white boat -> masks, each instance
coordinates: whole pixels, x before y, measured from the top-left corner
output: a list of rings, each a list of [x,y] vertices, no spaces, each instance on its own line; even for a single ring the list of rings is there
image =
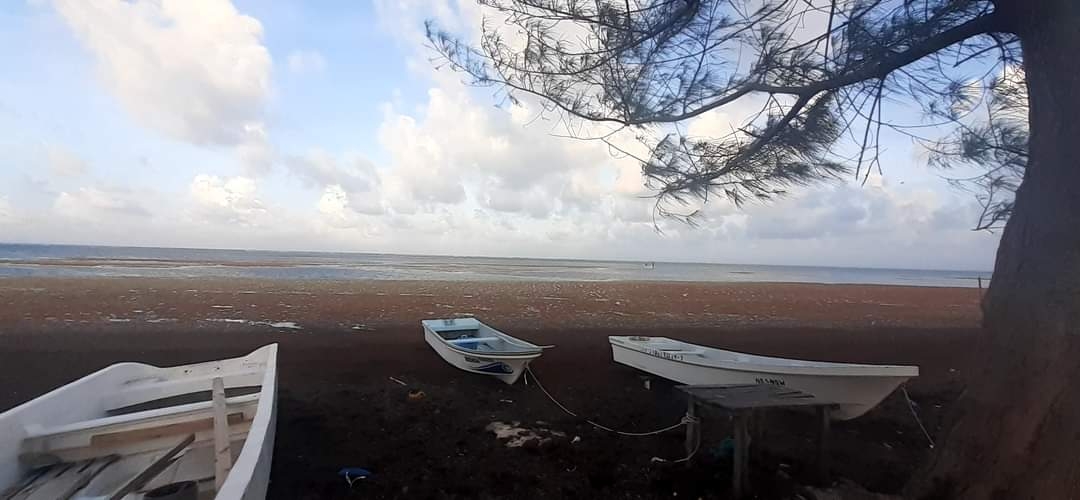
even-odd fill
[[[460,318],[456,319],[434,319],[421,321],[427,343],[445,360],[452,365],[466,371],[495,377],[508,384],[513,384],[524,372],[528,364],[542,354],[544,348],[505,334],[473,318]]]
[[[271,344],[239,358],[164,368],[138,363],[120,363],[109,366],[0,414],[0,500],[72,499],[116,499],[135,500],[158,498],[171,491],[176,499],[253,500],[266,497],[275,435],[277,344]]]
[[[848,420],[862,415],[878,404],[902,383],[910,378],[918,376],[918,366],[875,365],[823,362],[761,356],[706,347],[662,337],[624,336],[610,336],[610,340],[614,361],[670,380],[689,385],[717,385],[772,384],[806,393],[822,403],[834,405],[831,415],[837,420]]]

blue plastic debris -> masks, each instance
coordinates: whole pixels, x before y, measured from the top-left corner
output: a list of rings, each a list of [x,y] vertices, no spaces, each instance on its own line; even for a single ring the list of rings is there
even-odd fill
[[[709,454],[714,458],[727,458],[733,456],[734,452],[734,441],[731,437],[727,437],[720,442],[720,444],[709,449]]]
[[[356,467],[346,467],[338,471],[338,475],[344,477],[351,488],[355,481],[366,479],[371,476],[371,472],[365,469]]]

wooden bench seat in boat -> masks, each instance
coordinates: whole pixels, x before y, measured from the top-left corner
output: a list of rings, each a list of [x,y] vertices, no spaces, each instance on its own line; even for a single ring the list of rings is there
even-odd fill
[[[100,418],[51,427],[27,426],[27,437],[22,442],[20,458],[28,464],[37,465],[59,462],[72,462],[116,454],[128,454],[165,448],[179,436],[193,434],[197,437],[192,447],[207,446],[214,441],[213,402],[207,401]],[[250,394],[226,399],[226,416],[229,427],[229,438],[244,437],[257,410],[259,394]]]

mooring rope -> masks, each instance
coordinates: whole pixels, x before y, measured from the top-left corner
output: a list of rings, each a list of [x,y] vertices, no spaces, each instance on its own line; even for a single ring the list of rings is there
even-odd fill
[[[678,459],[670,460],[655,456],[651,458],[651,462],[658,463],[679,463],[686,462],[692,459],[699,450],[701,442],[701,437],[700,432],[696,432],[694,449],[685,457]]]
[[[620,431],[600,424],[591,420],[585,419],[585,422],[598,429],[625,436],[641,437],[655,435],[670,431],[690,423],[697,423],[700,419],[685,414],[679,422],[670,426],[657,430],[645,432],[634,432]],[[547,391],[531,369],[531,367],[526,367],[526,378],[531,377],[533,381],[550,400],[567,414],[573,417],[579,417],[579,415],[566,407]],[[694,455],[692,454],[687,458],[674,461],[678,462],[687,460]]]
[[[935,448],[935,444],[933,440],[916,412],[915,406],[907,391],[905,386],[901,386],[901,390],[908,404],[910,410],[915,420],[928,442],[931,449]]]

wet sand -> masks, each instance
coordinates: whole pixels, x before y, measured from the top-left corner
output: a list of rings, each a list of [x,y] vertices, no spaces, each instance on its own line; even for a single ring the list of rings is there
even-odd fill
[[[269,342],[280,342],[280,412],[270,498],[594,498],[727,497],[730,462],[720,444],[729,430],[721,417],[706,418],[703,446],[691,467],[652,463],[652,457],[681,458],[683,437],[679,431],[648,438],[614,437],[563,413],[532,385],[509,385],[456,370],[437,357],[424,342],[417,321],[423,318],[475,315],[494,326],[536,342],[557,345],[534,364],[537,376],[554,395],[581,415],[625,430],[650,430],[677,422],[686,405],[668,383],[655,381],[645,390],[641,373],[611,362],[607,334],[660,334],[709,345],[757,353],[839,361],[918,364],[923,375],[908,386],[925,424],[933,431],[962,388],[967,354],[977,334],[979,291],[967,289],[827,285],[661,283],[302,282],[257,280],[57,279],[0,279],[0,409],[5,409],[113,362],[132,360],[168,365],[239,355]],[[864,417],[834,425],[831,471],[876,491],[896,492],[929,451],[902,396],[896,393]],[[815,419],[799,411],[780,411],[763,418],[751,479],[764,498],[780,498],[813,479]],[[485,428],[494,420],[565,433],[542,446],[509,448]],[[351,488],[335,474],[341,467],[364,467],[374,476]],[[410,389],[423,390],[427,397],[415,402],[406,398]]]

